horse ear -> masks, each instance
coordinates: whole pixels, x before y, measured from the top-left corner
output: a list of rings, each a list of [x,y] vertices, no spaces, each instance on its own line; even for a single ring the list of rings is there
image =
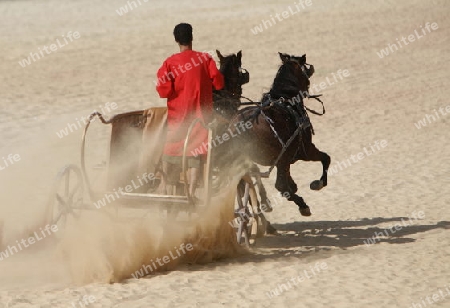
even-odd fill
[[[305,54],[300,57],[302,65],[303,64],[307,63],[306,62],[306,54]]]
[[[242,50],[241,50],[237,53],[237,57],[240,61],[242,57]]]
[[[290,56],[289,55],[278,52],[281,60],[282,60],[283,64],[284,63],[289,60]]]
[[[224,58],[222,54],[221,54],[219,50],[216,50],[217,55],[221,61],[223,58]]]

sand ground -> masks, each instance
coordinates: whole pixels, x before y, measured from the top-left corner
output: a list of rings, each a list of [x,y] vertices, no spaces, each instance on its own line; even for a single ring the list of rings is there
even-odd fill
[[[252,254],[206,265],[182,266],[173,271],[114,284],[98,283],[74,285],[52,251],[52,240],[0,261],[0,307],[75,307],[85,294],[95,299],[88,307],[409,307],[450,307],[449,185],[450,159],[449,131],[450,125],[449,77],[450,65],[450,1],[334,1],[314,0],[299,11],[293,1],[150,1],[121,16],[116,12],[126,1],[49,1],[0,1],[0,119],[1,157],[19,153],[21,160],[0,171],[0,224],[4,222],[3,241],[13,240],[37,220],[42,212],[52,178],[65,163],[78,163],[80,130],[60,139],[55,132],[108,102],[116,102],[118,107],[113,113],[164,105],[154,89],[155,72],[166,57],[178,51],[171,33],[177,22],[190,22],[194,28],[194,49],[206,51],[219,49],[225,54],[243,50],[243,66],[251,73],[251,82],[244,87],[244,95],[256,99],[270,86],[280,62],[277,51],[300,55],[306,53],[308,62],[315,65],[316,71],[311,81],[318,85],[325,81],[324,98],[328,114],[323,117],[311,116],[316,133],[314,141],[319,148],[331,155],[336,172],[329,177],[329,186],[319,192],[309,190],[309,182],[320,176],[321,166],[317,163],[297,162],[292,169],[292,174],[313,214],[310,218],[301,217],[295,205],[285,201],[277,203],[273,213],[266,215],[279,231],[279,235],[261,239]],[[18,62],[45,45],[50,45],[70,31],[79,31],[79,38],[26,67],[21,67]],[[255,35],[251,29],[290,7],[298,11]],[[306,272],[309,276],[270,299],[270,291]],[[338,164],[365,151],[373,151],[348,167],[339,168]],[[403,46],[381,58],[377,54],[389,44]],[[423,36],[406,45],[396,40],[416,33]],[[265,183],[270,196],[276,196],[273,174]],[[377,232],[386,234],[373,245],[363,244]],[[327,84],[339,71],[348,70],[348,76]],[[78,253],[88,259],[90,251],[80,243]],[[438,28],[422,34],[427,22],[437,24]],[[93,139],[104,140],[108,133],[99,132]],[[424,119],[428,125],[419,129],[416,122]],[[386,231],[397,223],[400,230]],[[377,147],[375,142],[383,140],[385,147]],[[116,254],[127,254],[127,250],[118,250]],[[312,272],[316,263],[321,270]]]

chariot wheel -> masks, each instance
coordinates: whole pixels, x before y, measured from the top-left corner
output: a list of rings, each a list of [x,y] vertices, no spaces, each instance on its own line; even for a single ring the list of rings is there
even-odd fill
[[[79,211],[83,204],[83,195],[84,191],[82,174],[80,169],[74,165],[66,165],[56,176],[52,189],[50,198],[47,207],[48,222],[58,226],[58,230],[61,230],[65,228],[69,220],[79,217]]]
[[[258,201],[255,187],[250,176],[245,175],[241,180],[237,188],[235,212],[235,218],[232,225],[236,228],[237,243],[241,244],[245,243],[247,246],[254,245],[257,237],[262,232],[260,231],[261,225],[258,210]]]

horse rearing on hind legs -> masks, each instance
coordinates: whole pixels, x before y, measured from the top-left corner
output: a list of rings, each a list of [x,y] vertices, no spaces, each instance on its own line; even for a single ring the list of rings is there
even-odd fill
[[[229,124],[229,129],[235,128],[237,123],[251,121],[252,128],[232,139],[231,146],[233,152],[247,155],[253,162],[265,166],[270,166],[269,173],[275,165],[277,172],[275,187],[283,196],[297,204],[302,215],[307,216],[311,215],[310,209],[301,196],[297,195],[297,186],[290,174],[290,165],[299,160],[310,161],[321,161],[323,168],[321,179],[311,182],[310,189],[319,190],[327,185],[327,171],[330,164],[330,156],[316,148],[312,141],[313,130],[304,103],[304,98],[311,97],[308,91],[310,83],[309,79],[314,72],[314,66],[306,64],[306,55],[298,57],[280,53],[282,64],[277,73],[270,91],[264,95],[261,103],[257,106],[247,107],[238,111]]]

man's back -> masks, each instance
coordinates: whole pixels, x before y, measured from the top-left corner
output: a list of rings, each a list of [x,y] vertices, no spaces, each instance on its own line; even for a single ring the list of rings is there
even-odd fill
[[[194,118],[200,118],[207,122],[209,121],[212,113],[212,92],[213,86],[221,88],[222,84],[217,76],[217,69],[215,63],[209,54],[197,52],[192,50],[187,50],[173,55],[166,60],[158,72],[158,79],[172,80],[171,82],[159,83],[157,90],[161,97],[168,98],[169,120],[173,124],[176,122],[188,121]]]
[[[167,103],[168,109],[168,126],[169,132],[165,152],[166,155],[181,156],[182,145],[188,127],[195,118],[199,118],[206,122],[210,122],[212,115],[212,93],[213,87],[219,89],[223,87],[223,77],[217,69],[215,62],[209,54],[198,52],[191,50],[186,50],[169,57],[163,64],[157,74],[158,79],[157,90],[160,96],[168,99]],[[207,137],[207,131],[199,127],[194,130],[192,143],[189,148],[194,149],[200,147]]]

